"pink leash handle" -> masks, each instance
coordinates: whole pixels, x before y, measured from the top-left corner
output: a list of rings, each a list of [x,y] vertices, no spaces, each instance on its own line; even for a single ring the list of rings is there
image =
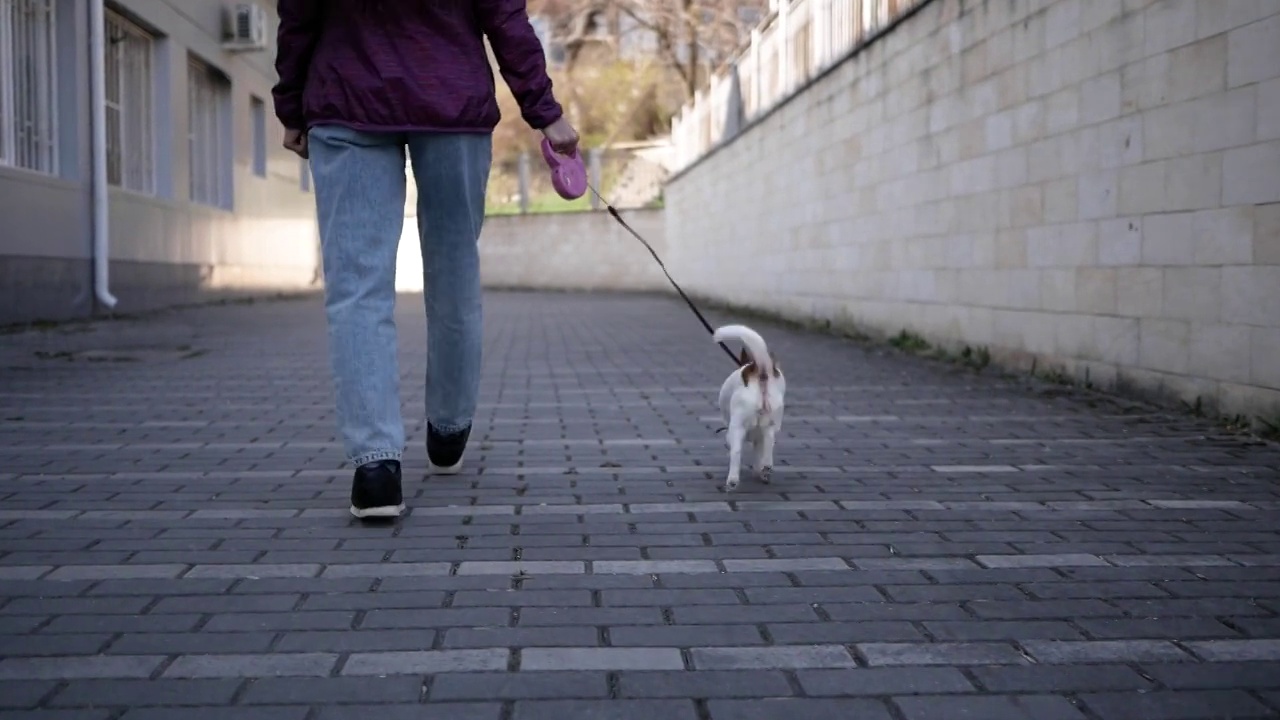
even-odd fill
[[[582,197],[587,190],[587,176],[585,166],[579,153],[576,148],[572,156],[567,156],[559,154],[553,150],[549,141],[544,137],[541,143],[542,154],[551,172],[551,178],[553,186],[558,194],[565,200],[572,200]]]

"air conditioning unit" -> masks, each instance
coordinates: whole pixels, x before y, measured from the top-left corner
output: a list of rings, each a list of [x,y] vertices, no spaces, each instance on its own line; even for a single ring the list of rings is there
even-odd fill
[[[266,50],[269,46],[267,11],[256,3],[249,2],[245,3],[237,3],[230,9],[228,31],[222,44],[224,49],[230,52],[245,52]]]

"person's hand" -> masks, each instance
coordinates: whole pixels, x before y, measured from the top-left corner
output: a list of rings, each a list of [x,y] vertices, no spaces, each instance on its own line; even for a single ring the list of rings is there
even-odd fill
[[[309,158],[307,136],[304,131],[296,129],[286,129],[284,137],[283,146],[287,149],[297,154],[304,159]]]
[[[576,149],[579,139],[578,134],[563,116],[542,130],[543,134],[549,142],[553,150],[560,155],[572,156]]]

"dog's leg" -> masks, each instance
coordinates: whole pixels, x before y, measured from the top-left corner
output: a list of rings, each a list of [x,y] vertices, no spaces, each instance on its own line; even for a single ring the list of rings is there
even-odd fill
[[[764,465],[763,429],[759,427],[755,427],[747,433],[747,440],[752,444],[751,461],[752,471],[759,475]]]
[[[745,428],[739,423],[732,423],[726,433],[729,447],[729,467],[725,485],[725,491],[734,491],[740,483],[740,472],[742,449],[746,433]]]
[[[773,467],[773,452],[777,430],[773,425],[762,429],[759,444],[759,464],[757,470],[762,482],[767,484],[771,482]]]

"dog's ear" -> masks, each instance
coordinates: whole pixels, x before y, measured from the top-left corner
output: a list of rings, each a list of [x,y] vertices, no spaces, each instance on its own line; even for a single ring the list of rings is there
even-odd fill
[[[739,373],[744,386],[744,387],[749,385],[749,381],[753,375],[757,372],[757,368],[752,364],[746,364],[740,368]]]

